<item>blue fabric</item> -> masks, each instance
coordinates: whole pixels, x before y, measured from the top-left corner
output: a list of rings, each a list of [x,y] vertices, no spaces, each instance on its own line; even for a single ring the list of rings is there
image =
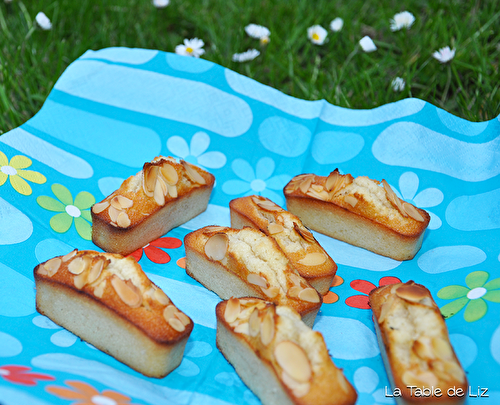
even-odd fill
[[[196,324],[180,367],[162,380],[146,378],[75,337],[35,311],[33,268],[40,262],[74,249],[97,249],[89,239],[91,203],[104,198],[157,154],[177,156],[207,169],[216,176],[216,185],[207,211],[165,236],[182,241],[187,232],[209,224],[229,225],[228,201],[244,195],[261,194],[284,206],[283,186],[295,175],[307,172],[325,176],[337,167],[344,173],[388,181],[401,197],[430,212],[432,219],[421,250],[412,261],[398,262],[314,233],[338,265],[339,285],[333,287],[314,327],[323,333],[332,358],[358,390],[360,405],[394,404],[379,351],[370,310],[363,307],[368,289],[391,277],[427,285],[441,309],[448,304],[456,305],[457,312],[446,320],[455,350],[467,373],[471,390],[466,396],[469,403],[500,403],[500,185],[500,119],[471,124],[419,99],[409,99],[370,110],[350,110],[319,101],[298,100],[210,62],[151,50],[112,48],[86,53],[65,70],[38,114],[23,125],[0,137],[0,400],[4,404],[67,404],[75,401],[54,395],[47,387],[66,387],[67,380],[85,382],[100,392],[107,389],[127,395],[134,404],[188,404],[259,403],[216,348],[214,308],[219,298],[186,275],[182,265],[184,247],[158,248],[170,257],[168,263],[159,264],[152,247],[144,249],[140,263],[146,272]],[[33,385],[19,382],[7,365],[28,366],[28,373],[49,376],[50,380],[32,377]],[[489,397],[474,400],[479,387],[488,388]]]

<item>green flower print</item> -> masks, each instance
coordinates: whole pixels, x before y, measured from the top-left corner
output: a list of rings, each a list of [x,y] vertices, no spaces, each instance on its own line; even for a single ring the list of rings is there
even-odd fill
[[[488,310],[486,301],[500,303],[500,277],[487,282],[490,274],[484,271],[476,271],[469,274],[465,279],[466,287],[459,285],[451,285],[443,288],[436,294],[439,298],[448,300],[452,299],[455,300],[445,305],[441,309],[442,314],[445,318],[449,318],[460,312],[465,306],[464,319],[468,322],[474,322],[482,318]]]
[[[58,200],[48,196],[38,196],[37,203],[43,208],[50,211],[60,212],[50,219],[50,226],[55,232],[64,233],[68,231],[72,225],[74,220],[76,231],[83,239],[91,240],[91,218],[90,207],[95,203],[95,199],[93,195],[85,191],[80,192],[73,201],[71,193],[65,186],[58,184],[53,184],[51,188]]]

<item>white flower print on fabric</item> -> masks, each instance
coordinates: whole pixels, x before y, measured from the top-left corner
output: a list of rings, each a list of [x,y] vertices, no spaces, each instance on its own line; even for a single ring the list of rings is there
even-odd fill
[[[434,207],[438,205],[443,201],[444,197],[443,193],[438,188],[428,188],[417,193],[419,182],[418,176],[413,172],[405,172],[400,176],[399,183],[399,190],[400,188],[402,198],[420,208],[426,209],[431,218],[428,228],[432,230],[440,228],[442,224],[441,219],[435,214],[427,210],[428,207]]]
[[[380,381],[379,377],[375,371],[371,368],[364,366],[357,369],[354,374],[353,379],[354,384],[358,393],[358,399],[355,405],[376,405],[395,404],[394,398],[385,395],[385,387],[376,389]],[[387,388],[390,394],[391,390],[392,389]]]
[[[245,196],[256,194],[261,195],[270,199],[279,205],[284,203],[284,198],[280,195],[283,188],[292,177],[288,175],[280,175],[272,176],[275,169],[275,164],[274,160],[268,157],[263,157],[257,163],[255,171],[247,161],[242,159],[235,159],[231,166],[233,171],[240,180],[228,180],[222,186],[223,192],[229,195],[238,195],[242,194]]]
[[[51,336],[50,341],[55,345],[61,347],[69,347],[73,345],[77,341],[78,337],[72,333],[64,329],[45,316],[39,315],[32,319],[33,324],[41,328],[46,329],[59,330]]]
[[[210,137],[205,132],[201,132],[194,133],[189,146],[185,139],[179,136],[172,136],[167,141],[167,147],[174,156],[176,157],[203,168],[216,169],[223,167],[226,164],[227,160],[226,156],[222,153],[217,151],[210,152],[206,152],[210,144]]]
[[[403,29],[401,28],[405,28],[409,29],[413,24],[415,20],[415,18],[413,14],[407,11],[403,11],[403,12],[395,14],[393,18],[390,22],[390,27],[392,31],[397,31]]]
[[[206,52],[203,48],[204,44],[203,40],[196,38],[192,39],[184,39],[183,44],[176,46],[175,51],[176,54],[186,56],[190,56],[198,58]]]
[[[451,47],[447,46],[443,48],[441,48],[437,51],[435,51],[432,55],[435,59],[444,64],[450,61],[454,58],[455,54],[455,49],[451,49],[449,48]]]
[[[213,350],[212,346],[208,343],[203,341],[189,341],[186,346],[183,358],[181,363],[174,371],[174,373],[181,375],[185,377],[194,377],[200,373],[200,369],[196,363],[188,358],[199,358],[204,357],[210,354]]]

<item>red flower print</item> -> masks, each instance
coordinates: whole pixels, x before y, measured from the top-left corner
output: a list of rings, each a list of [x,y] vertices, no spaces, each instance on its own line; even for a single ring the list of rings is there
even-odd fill
[[[337,302],[339,300],[339,296],[335,293],[332,291],[328,291],[328,292],[323,298],[323,303],[330,304]],[[336,274],[332,282],[331,287],[336,287],[340,285],[344,282],[343,278],[337,275]]]
[[[361,280],[354,280],[349,284],[352,288],[366,295],[354,295],[347,298],[345,302],[348,306],[361,309],[370,309],[369,300],[368,294],[376,287],[373,283],[365,280]],[[400,278],[389,276],[385,276],[387,277],[382,277],[379,281],[379,286],[394,284],[401,282]]]
[[[153,262],[159,264],[164,264],[169,262],[171,258],[170,258],[169,254],[159,248],[175,249],[182,246],[182,241],[179,239],[171,237],[163,237],[158,239],[151,242],[147,245],[142,248],[137,249],[137,250],[129,255],[134,258],[138,262],[142,257],[143,251],[148,258]]]
[[[2,377],[7,381],[18,384],[29,386],[34,386],[37,384],[37,380],[42,380],[51,381],[56,379],[49,375],[38,373],[33,373],[27,372],[32,369],[29,367],[12,365],[0,366],[0,377]]]

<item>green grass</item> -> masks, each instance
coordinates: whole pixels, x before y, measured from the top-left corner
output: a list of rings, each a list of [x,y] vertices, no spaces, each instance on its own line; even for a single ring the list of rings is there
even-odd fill
[[[369,1],[291,0],[172,0],[166,9],[155,9],[148,0],[15,0],[9,5],[0,0],[0,134],[18,126],[33,116],[40,108],[58,78],[68,65],[87,50],[115,46],[140,47],[172,52],[183,39],[197,37],[206,41],[204,58],[234,70],[295,97],[308,100],[325,99],[335,105],[358,109],[371,108],[408,97],[418,97],[472,122],[492,119],[500,114],[500,79],[499,70],[500,40],[500,11],[497,0],[471,2],[458,0],[413,1],[399,2],[392,0]],[[310,25],[319,24],[328,29],[330,21],[338,16],[344,19],[344,28],[338,33],[329,32],[327,41],[323,46],[313,45],[307,38],[306,31]],[[263,25],[271,29],[271,42],[265,47],[246,35],[244,28],[249,22]],[[391,32],[389,22],[394,14],[406,10],[412,12],[417,19],[411,29]],[[449,64],[441,64],[432,57],[433,51],[446,46],[457,48],[455,57]],[[253,61],[240,64],[231,61],[232,53],[259,48],[262,54]],[[54,23],[51,31],[43,31],[37,27],[34,18],[42,10]],[[379,49],[371,54],[363,52],[357,42],[365,35],[370,35]],[[403,92],[393,92],[390,83],[396,75],[405,78],[406,86]]]

